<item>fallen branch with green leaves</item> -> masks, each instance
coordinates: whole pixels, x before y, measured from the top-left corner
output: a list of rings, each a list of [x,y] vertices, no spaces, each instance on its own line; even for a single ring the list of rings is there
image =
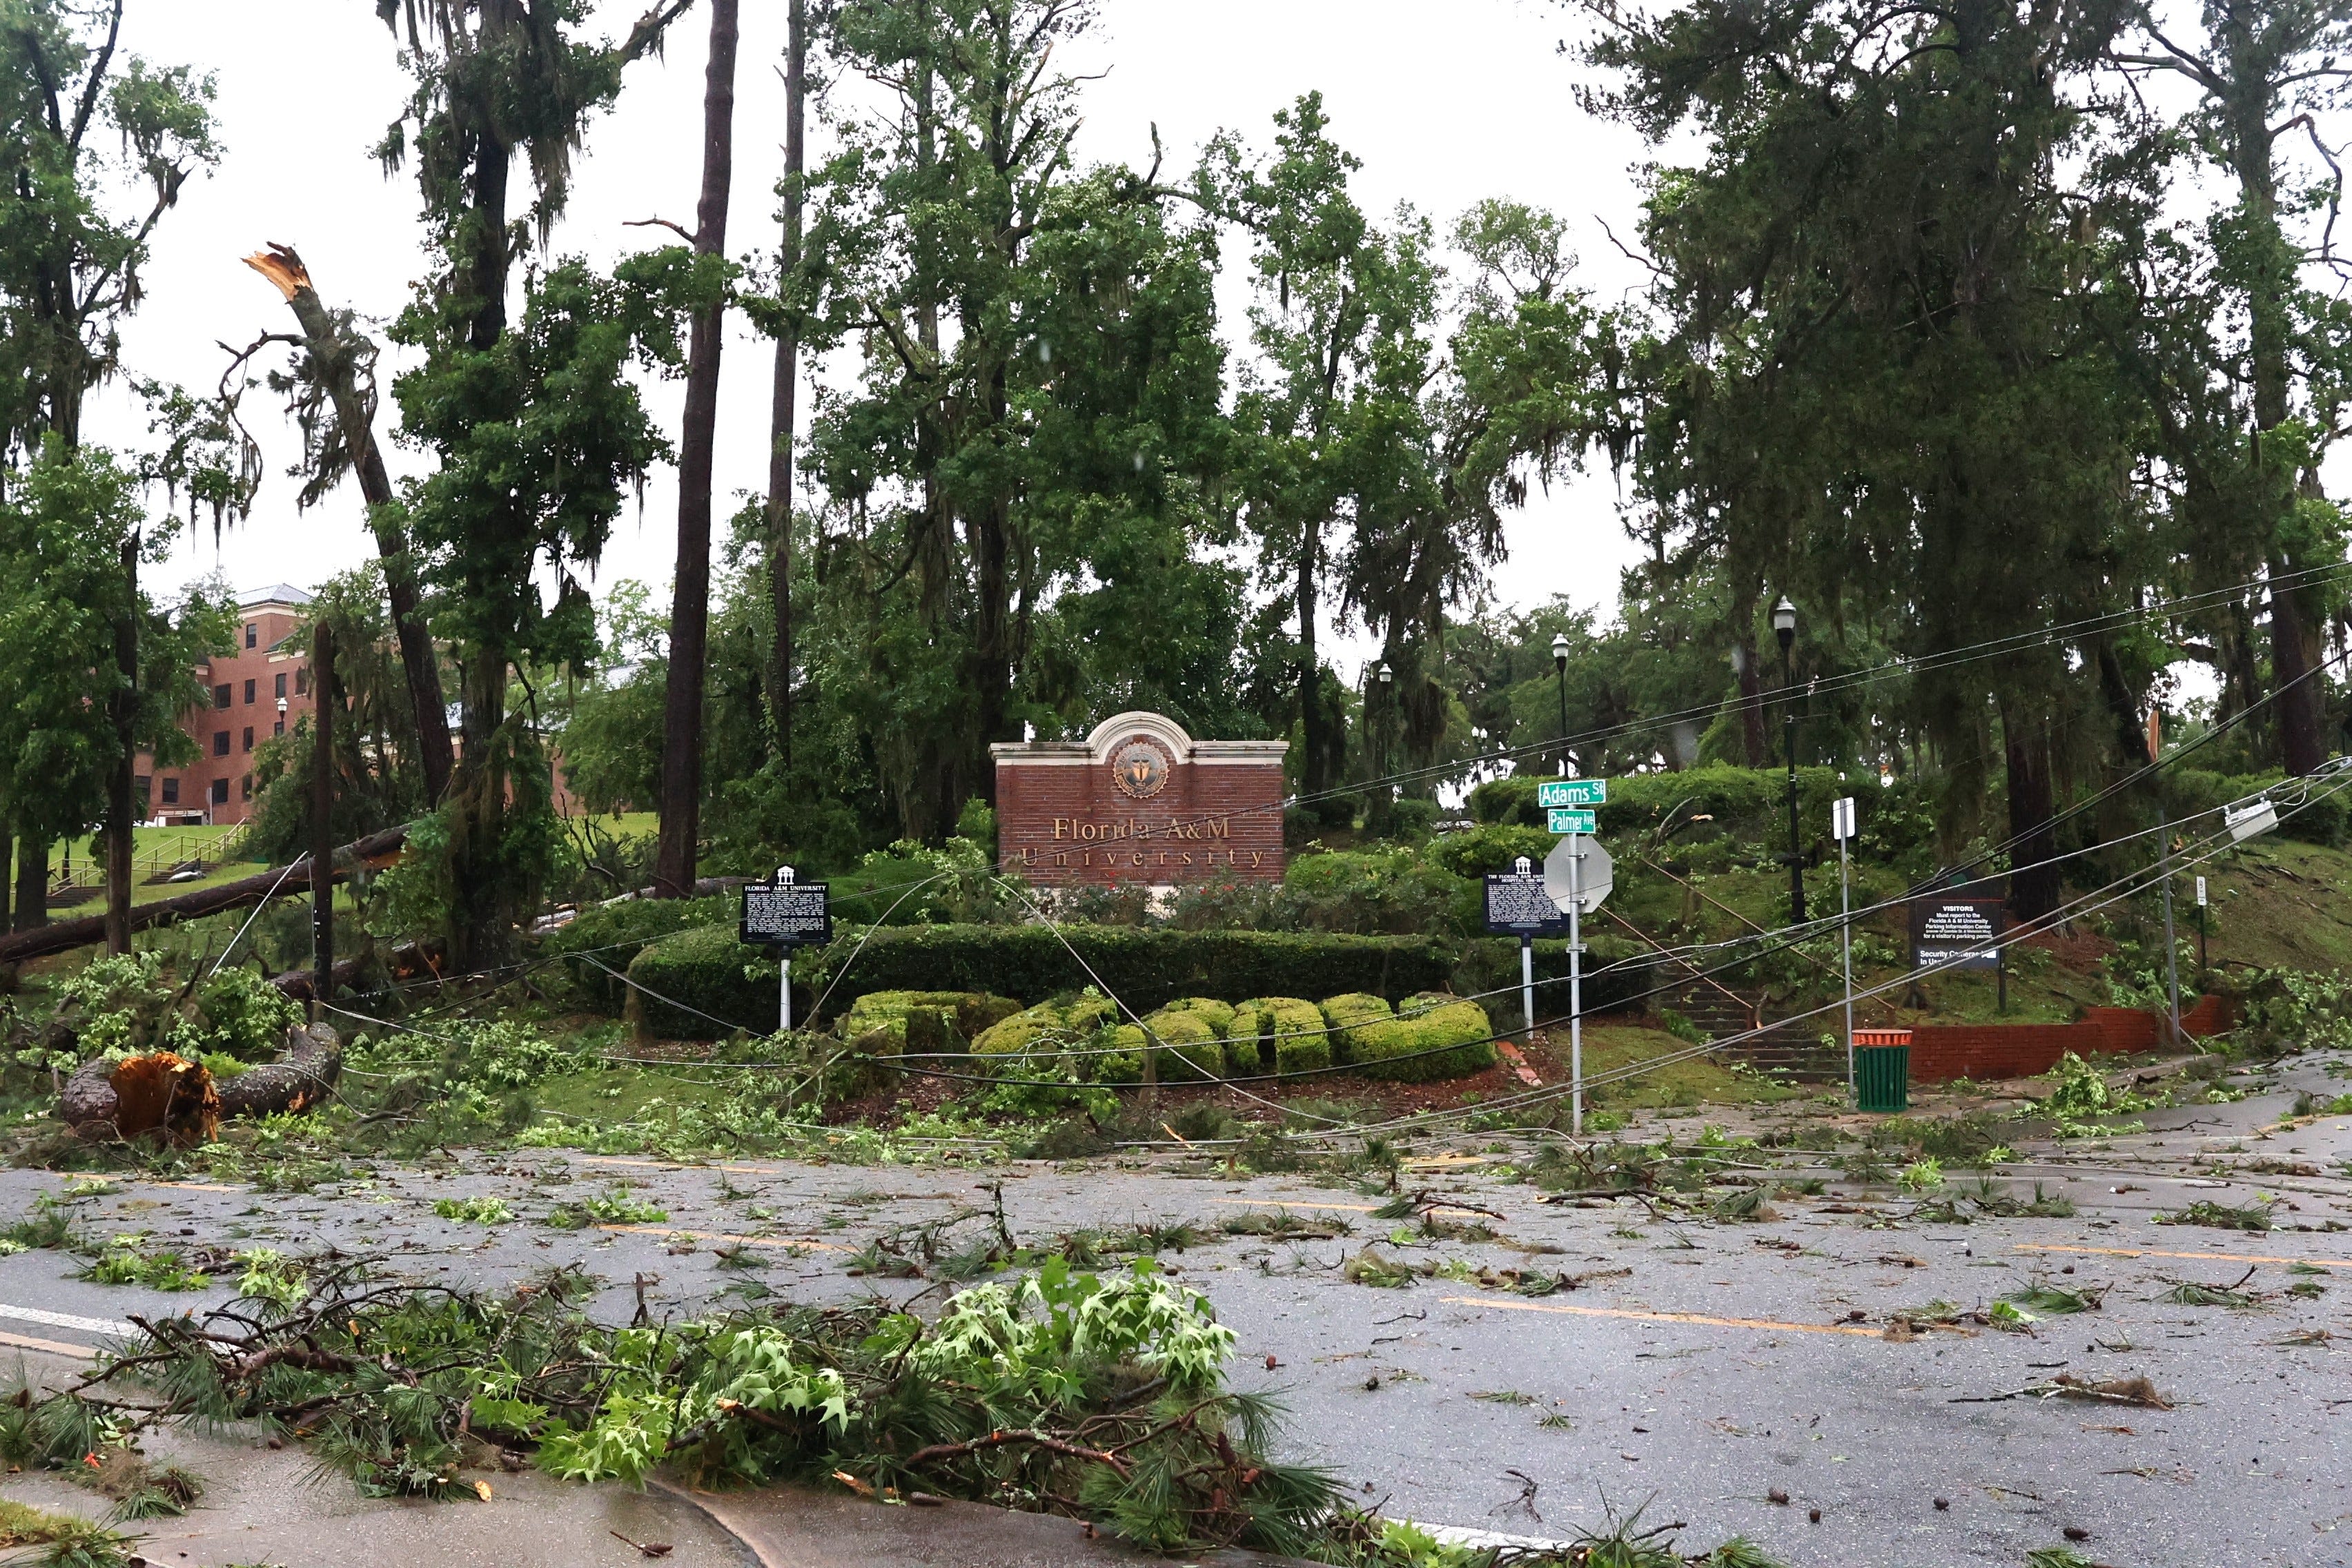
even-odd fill
[[[583,1309],[594,1283],[576,1269],[551,1274],[501,1297],[378,1279],[372,1264],[343,1258],[312,1264],[297,1292],[273,1273],[273,1289],[195,1317],[132,1319],[140,1333],[68,1390],[13,1405],[0,1444],[20,1464],[126,1445],[161,1423],[240,1423],[299,1441],[370,1495],[454,1496],[474,1490],[464,1470],[526,1459],[565,1479],[635,1481],[664,1465],[705,1486],[846,1475],[887,1498],[915,1489],[1087,1518],[1157,1549],[1218,1544],[1299,1553],[1367,1528],[1350,1523],[1334,1477],[1268,1458],[1276,1405],[1223,1385],[1234,1338],[1199,1293],[1174,1284],[1145,1259],[1108,1278],[1072,1271],[1057,1258],[1020,1281],[978,1285],[949,1296],[934,1321],[880,1304],[601,1327]]]

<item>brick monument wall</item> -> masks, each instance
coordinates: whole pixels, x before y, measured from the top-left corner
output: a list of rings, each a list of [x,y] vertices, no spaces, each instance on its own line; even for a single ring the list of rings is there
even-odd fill
[[[1122,713],[1104,721],[1084,741],[994,744],[1000,868],[1040,886],[1180,886],[1216,880],[1280,881],[1286,868],[1282,816],[1286,742],[1195,742],[1171,720],[1155,713]]]

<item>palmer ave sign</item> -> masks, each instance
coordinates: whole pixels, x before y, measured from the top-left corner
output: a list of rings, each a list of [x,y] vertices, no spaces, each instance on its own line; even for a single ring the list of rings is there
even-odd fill
[[[1155,713],[1129,711],[1102,721],[1084,741],[993,744],[1000,868],[1042,886],[1175,886],[1221,880],[1280,881],[1285,870],[1283,819],[1285,742],[1196,741],[1173,721]]]

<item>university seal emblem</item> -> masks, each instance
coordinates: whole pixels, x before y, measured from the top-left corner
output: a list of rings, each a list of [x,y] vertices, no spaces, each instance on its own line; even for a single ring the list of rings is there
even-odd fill
[[[1121,792],[1133,799],[1148,799],[1161,792],[1167,782],[1171,763],[1166,752],[1151,742],[1139,738],[1124,742],[1113,754],[1110,765],[1114,781]]]

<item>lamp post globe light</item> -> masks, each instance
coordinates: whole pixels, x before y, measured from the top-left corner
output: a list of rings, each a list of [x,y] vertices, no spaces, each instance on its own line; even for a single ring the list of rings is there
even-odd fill
[[[1801,924],[1806,919],[1800,839],[1797,763],[1795,753],[1797,721],[1791,654],[1797,627],[1797,606],[1783,594],[1771,609],[1771,625],[1780,650],[1783,671],[1784,733],[1789,832],[1788,861],[1790,879],[1790,923]]]
[[[1561,753],[1558,765],[1559,773],[1564,777],[1568,772],[1567,739],[1568,731],[1568,711],[1565,690],[1565,674],[1570,650],[1569,641],[1563,633],[1556,633],[1550,646],[1556,674]]]
[[[1391,701],[1394,675],[1390,665],[1384,659],[1377,666],[1376,676],[1380,693],[1381,715],[1376,732],[1379,743],[1375,764],[1376,776],[1380,779],[1379,797],[1383,804],[1392,798],[1394,791],[1387,777],[1389,767],[1388,743],[1393,713]]]

